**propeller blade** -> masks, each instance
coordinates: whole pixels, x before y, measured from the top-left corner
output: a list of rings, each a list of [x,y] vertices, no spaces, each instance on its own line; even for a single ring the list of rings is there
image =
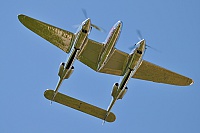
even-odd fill
[[[106,30],[104,30],[104,29],[97,26],[93,24],[91,24],[92,27],[102,32],[106,32]]]
[[[157,52],[161,52],[155,48],[148,45],[145,46]]]
[[[86,19],[88,18],[87,13],[85,9],[82,9],[82,11]]]
[[[138,35],[138,39],[141,40],[143,39],[142,35],[140,31],[141,30],[136,30],[136,31]]]

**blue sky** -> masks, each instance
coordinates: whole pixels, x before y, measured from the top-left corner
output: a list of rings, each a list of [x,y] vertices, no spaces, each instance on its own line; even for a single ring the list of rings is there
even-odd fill
[[[200,93],[199,84],[200,52],[199,54],[200,45],[199,41],[200,35],[200,9],[198,0],[175,0],[161,1],[157,0],[147,1],[142,0],[138,1],[126,0],[128,1],[114,1],[108,0],[94,1],[90,0],[82,2],[77,0],[71,1],[61,0],[48,2],[44,1],[31,1],[19,0],[15,2],[8,0],[1,3],[0,8],[1,22],[0,43],[0,59],[1,63],[0,70],[0,94],[0,129],[2,133],[23,133],[27,132],[32,133],[46,132],[50,133],[61,132],[94,132],[96,133],[109,132],[161,133],[186,133],[190,132],[195,133],[200,133]],[[144,59],[161,66],[192,78],[195,82],[192,86],[182,87],[154,83],[135,79],[131,79],[128,85],[129,89],[123,100],[119,100],[112,110],[116,114],[117,118],[114,123],[107,123],[102,127],[101,120],[55,103],[50,106],[50,102],[44,98],[43,93],[47,88],[54,89],[57,83],[58,77],[57,75],[59,64],[67,59],[68,55],[24,27],[18,20],[17,15],[24,14],[64,29],[74,32],[77,31],[72,26],[81,23],[85,18],[81,11],[82,7],[86,9],[93,23],[107,30],[107,33],[103,33],[93,30],[89,37],[94,40],[103,42],[112,26],[119,20],[123,21],[123,27],[122,32],[116,47],[126,52],[130,52],[128,48],[138,41],[136,30],[139,29],[149,45],[161,51],[157,52],[151,49],[147,49]],[[60,90],[61,92],[106,109],[110,102],[111,98],[110,92],[114,83],[119,81],[121,77],[97,73],[79,62],[75,61],[75,70],[70,79],[65,81]]]

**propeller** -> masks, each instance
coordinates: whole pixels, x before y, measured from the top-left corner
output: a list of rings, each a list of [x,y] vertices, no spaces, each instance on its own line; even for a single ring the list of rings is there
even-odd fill
[[[92,24],[91,23],[91,27],[92,27],[102,32],[106,32],[107,31],[102,28],[96,25]],[[85,9],[82,9],[82,11],[86,19],[88,18],[88,17],[87,13]]]
[[[88,18],[87,13],[85,9],[82,9],[82,11],[86,19]]]
[[[141,33],[140,30],[136,30],[138,37],[139,40],[142,40],[143,38]],[[159,52],[156,48],[152,47],[151,46],[146,44],[146,49],[147,47],[156,51]],[[129,50],[133,50],[134,49],[136,44],[135,45],[129,48]]]
[[[143,38],[141,33],[140,30],[136,30],[136,32],[138,36],[138,40],[142,40]],[[131,52],[135,47],[136,44],[128,48]]]
[[[155,51],[160,52],[160,51],[155,48],[148,45],[145,46]]]

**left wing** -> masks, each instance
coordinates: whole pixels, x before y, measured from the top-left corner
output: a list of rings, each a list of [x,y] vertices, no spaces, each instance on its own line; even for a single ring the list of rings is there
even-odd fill
[[[50,25],[40,21],[24,15],[19,15],[18,18],[22,24],[32,31],[48,41],[56,46],[62,50],[67,53],[69,53],[71,49],[73,40],[75,35],[69,31],[63,30],[54,26]]]

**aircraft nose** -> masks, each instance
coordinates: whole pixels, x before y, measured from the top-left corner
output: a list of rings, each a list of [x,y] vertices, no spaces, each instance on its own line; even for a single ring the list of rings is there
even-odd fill
[[[90,26],[91,22],[90,18],[89,18],[85,20],[84,25],[88,26],[89,24]]]
[[[143,44],[145,44],[145,39],[142,39],[141,42]]]
[[[114,26],[114,30],[115,29],[121,30],[122,26],[122,21],[118,21]]]
[[[119,28],[121,28],[123,23],[121,22],[123,21],[118,21],[117,24]]]
[[[142,39],[140,42],[140,47],[143,49],[145,49],[146,45],[145,47],[146,43],[145,39]]]

